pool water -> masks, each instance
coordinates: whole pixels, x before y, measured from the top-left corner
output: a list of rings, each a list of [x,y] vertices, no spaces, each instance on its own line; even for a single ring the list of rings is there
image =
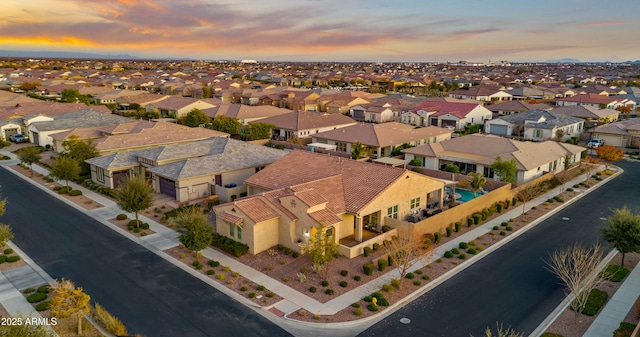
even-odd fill
[[[459,198],[457,195],[456,201],[461,203],[469,201],[475,198],[472,191],[456,189],[456,194],[460,195],[459,196]],[[481,196],[484,192],[479,192],[476,194],[476,198],[477,197]]]

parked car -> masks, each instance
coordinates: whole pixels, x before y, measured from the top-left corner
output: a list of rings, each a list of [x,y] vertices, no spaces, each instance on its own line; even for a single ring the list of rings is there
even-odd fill
[[[590,148],[595,149],[599,147],[604,145],[604,140],[599,138],[593,138],[592,140],[588,142],[587,147]]]
[[[27,141],[27,139],[21,134],[14,134],[9,136],[9,140],[12,142],[17,143],[26,143]]]

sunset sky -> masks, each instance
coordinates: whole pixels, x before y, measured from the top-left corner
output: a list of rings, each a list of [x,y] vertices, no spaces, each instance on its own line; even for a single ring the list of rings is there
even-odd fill
[[[128,54],[145,58],[242,59],[293,61],[373,61],[438,62],[466,60],[471,62],[508,61],[541,61],[573,57],[582,61],[623,61],[640,59],[640,0],[450,0],[444,1],[418,0],[94,0],[0,0],[0,50],[67,51],[107,54]]]

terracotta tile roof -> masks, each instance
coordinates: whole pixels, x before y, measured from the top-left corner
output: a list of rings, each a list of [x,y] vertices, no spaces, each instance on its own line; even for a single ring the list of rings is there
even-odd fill
[[[255,118],[263,117],[264,118],[276,116],[284,114],[291,113],[292,111],[287,109],[279,108],[273,106],[265,105],[252,106],[241,104],[230,104],[226,103],[215,107],[203,110],[208,116],[213,117],[220,115],[224,115],[224,116],[238,119]]]
[[[476,108],[480,104],[468,103],[445,102],[431,101],[425,101],[416,107],[414,110],[415,111],[423,110],[429,112],[436,112],[432,115],[435,117],[444,115],[451,114],[457,117],[462,118],[466,117],[472,110]]]
[[[608,134],[612,134],[625,135],[629,134],[628,130],[638,130],[640,127],[640,119],[636,118],[629,119],[613,123],[602,125],[595,128],[594,132],[599,133]]]
[[[503,111],[517,112],[521,111],[534,110],[547,110],[551,109],[551,106],[542,103],[538,104],[533,104],[521,101],[522,100],[512,100],[499,103],[486,106],[486,108],[494,112]]]
[[[309,207],[319,205],[327,202],[327,199],[326,199],[321,195],[319,193],[312,189],[306,189],[298,192],[294,192],[294,195]]]
[[[253,221],[257,223],[279,217],[280,215],[268,205],[265,201],[263,197],[253,197],[235,201],[234,204]]]
[[[310,213],[308,215],[318,223],[325,226],[328,226],[340,223],[342,222],[342,219],[328,209],[323,209],[318,211]]]
[[[216,214],[217,218],[221,219],[232,224],[237,225],[243,222],[245,220],[244,219],[233,214],[229,212],[225,211],[225,212],[218,213]]]
[[[563,98],[559,98],[558,101],[562,101],[579,103],[600,104],[609,104],[613,102],[625,100],[623,98],[612,96],[607,96],[590,93],[587,94],[579,94],[574,96]]]
[[[295,150],[291,152],[266,168],[247,179],[244,183],[268,190],[280,189],[291,186],[314,182],[326,178],[338,176],[344,193],[345,211],[352,213],[356,213],[365,206],[374,198],[408,170],[405,169],[363,162],[304,151]],[[319,191],[330,203],[334,199]],[[315,188],[319,190],[324,186],[317,184]]]
[[[365,145],[373,147],[383,147],[402,144],[443,135],[452,133],[449,129],[432,126],[421,128],[416,128],[413,126],[396,122],[388,122],[379,124],[367,123],[362,123],[334,130],[323,132],[313,135],[313,138],[331,140],[341,142],[354,143],[358,141]]]
[[[296,130],[303,130],[335,126],[354,124],[357,122],[355,120],[341,114],[326,114],[304,111],[295,111],[290,113],[267,118],[260,120],[260,122],[273,124],[277,129]]]

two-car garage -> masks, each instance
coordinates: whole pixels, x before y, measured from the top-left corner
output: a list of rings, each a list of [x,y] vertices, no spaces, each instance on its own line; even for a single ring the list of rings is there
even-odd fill
[[[176,184],[175,180],[168,179],[161,176],[158,176],[159,186],[160,193],[173,197],[175,200],[176,196]]]

